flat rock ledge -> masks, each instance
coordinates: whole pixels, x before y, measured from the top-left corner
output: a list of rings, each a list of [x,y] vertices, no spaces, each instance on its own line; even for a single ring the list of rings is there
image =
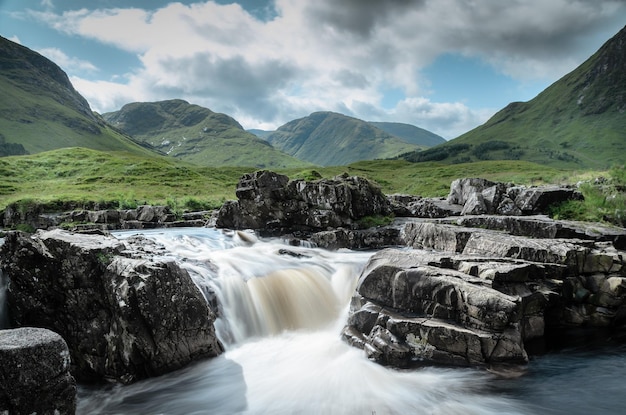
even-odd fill
[[[44,212],[42,206],[35,205],[26,209],[10,204],[0,215],[0,224],[7,229],[12,229],[24,226],[34,229],[47,229],[60,228],[75,231],[141,229],[184,227],[201,227],[207,224],[214,213],[213,211],[203,211],[184,213],[178,216],[167,206],[143,205],[133,209],[96,208],[92,209],[76,209],[53,213]]]
[[[8,311],[13,327],[35,326],[48,328],[60,334],[67,343],[71,358],[71,372],[80,381],[111,380],[126,383],[176,370],[194,360],[219,355],[224,349],[215,334],[214,324],[215,316],[204,295],[194,283],[187,271],[171,261],[157,259],[161,246],[141,237],[120,240],[108,234],[84,234],[55,229],[28,234],[17,232],[8,233],[0,250],[0,268],[9,281],[7,292]]]
[[[69,372],[70,366],[70,354],[67,345],[61,336],[49,330],[40,328],[27,327],[0,331],[0,413],[7,414],[74,414],[76,410],[76,382]]]
[[[403,221],[401,232],[403,245],[411,248],[388,248],[374,254],[361,274],[350,307],[349,319],[341,335],[349,343],[364,350],[369,358],[383,364],[399,367],[431,364],[500,366],[527,362],[527,344],[532,340],[541,339],[558,330],[577,328],[598,328],[622,331],[626,324],[626,252],[617,248],[613,242],[616,236],[626,234],[626,229],[603,235],[596,230],[593,234],[582,232],[588,239],[547,238],[513,235],[503,231],[469,227],[438,221],[416,220]],[[548,225],[546,217],[538,221]],[[553,229],[563,224],[551,223]]]

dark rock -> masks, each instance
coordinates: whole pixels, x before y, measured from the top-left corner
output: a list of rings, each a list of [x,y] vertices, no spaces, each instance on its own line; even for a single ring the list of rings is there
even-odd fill
[[[418,364],[485,365],[518,363],[526,361],[525,342],[542,337],[555,330],[572,327],[618,328],[626,324],[626,254],[616,248],[612,241],[620,231],[612,228],[605,236],[601,229],[556,221],[543,217],[502,218],[482,215],[430,220],[419,219],[403,220],[401,236],[412,249],[386,249],[372,256],[362,273],[350,307],[350,314],[342,335],[349,343],[364,350],[368,357],[381,363],[401,367]],[[539,237],[520,236],[486,228],[495,228],[522,234],[536,233]],[[554,238],[563,234],[581,235],[588,239]],[[480,227],[459,226],[454,224],[482,226]]]
[[[552,205],[558,204],[568,200],[583,200],[582,194],[575,189],[551,185],[539,187],[533,187],[523,190],[515,199],[515,203],[524,214],[534,214],[547,213],[547,209]]]
[[[113,379],[126,383],[142,378],[159,375],[179,368],[196,359],[220,354],[223,348],[215,336],[213,324],[214,316],[203,296],[186,271],[172,262],[163,262],[152,258],[152,252],[158,252],[158,247],[141,238],[132,238],[123,242],[111,236],[79,234],[58,230],[38,232],[31,236],[14,232],[8,234],[0,251],[0,265],[10,281],[7,293],[9,310],[14,325],[46,327],[62,335],[68,344],[72,358],[72,371],[80,380]]]
[[[553,185],[540,186],[527,188],[523,186],[515,186],[511,184],[497,183],[481,178],[461,178],[453,181],[450,186],[450,190],[447,200],[450,204],[455,204],[463,207],[462,215],[494,214],[511,215],[527,215],[547,213],[549,207],[569,200],[579,200],[583,198],[581,193],[572,188]]]
[[[307,231],[312,232],[344,227],[354,229],[359,227],[358,220],[368,216],[389,215],[391,211],[390,203],[378,188],[365,179],[357,177],[339,176],[334,179],[322,179],[310,182],[299,180],[289,181],[289,177],[268,171],[261,171],[245,175],[240,179],[236,192],[238,200],[225,203],[219,211],[216,222],[216,227],[238,229],[259,229],[269,233],[282,234],[290,232]]]
[[[67,345],[61,336],[47,329],[27,327],[0,331],[0,412],[8,414],[74,414],[76,409],[76,384],[74,379],[70,374],[70,355]]]
[[[378,249],[391,246],[396,246],[401,244],[400,233],[400,229],[393,227],[383,227],[379,228],[374,228],[363,230],[351,230],[342,228],[330,231],[318,232],[310,236],[310,241],[322,248],[333,250],[342,248],[355,249]]]
[[[471,235],[477,231],[476,229],[450,225],[439,224],[431,222],[419,221],[413,221],[405,224],[402,231],[402,235],[406,245],[413,248],[424,249],[432,249],[447,252],[462,252]]]

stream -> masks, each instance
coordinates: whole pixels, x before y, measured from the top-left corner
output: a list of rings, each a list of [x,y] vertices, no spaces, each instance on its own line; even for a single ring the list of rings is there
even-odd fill
[[[399,371],[368,361],[363,352],[344,343],[340,337],[358,275],[373,252],[329,251],[307,246],[292,246],[280,239],[258,239],[253,233],[224,231],[208,228],[177,229],[115,232],[115,237],[124,238],[140,234],[165,246],[164,257],[174,259],[189,272],[208,300],[220,304],[215,329],[226,350],[220,357],[199,361],[173,373],[127,385],[79,385],[77,414],[472,414],[619,414],[626,409],[626,347],[607,339],[577,342],[533,357],[520,376],[501,377],[479,368],[425,368]],[[4,288],[0,288],[0,302],[4,302]]]

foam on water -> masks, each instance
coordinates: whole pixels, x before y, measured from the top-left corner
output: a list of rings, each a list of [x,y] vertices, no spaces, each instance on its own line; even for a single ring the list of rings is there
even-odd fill
[[[344,343],[339,334],[346,318],[347,306],[360,271],[372,253],[343,251],[331,252],[309,247],[293,247],[279,241],[258,240],[251,234],[222,232],[212,229],[180,229],[174,230],[147,231],[143,234],[166,247],[165,257],[174,259],[188,270],[207,296],[214,294],[220,306],[216,329],[227,350],[222,356],[197,363],[177,372],[131,385],[100,388],[80,387],[78,413],[258,414],[529,414],[523,404],[506,396],[486,392],[491,376],[483,370],[460,369],[426,369],[406,371],[393,370],[368,361],[363,352]],[[117,233],[121,239],[137,232]]]

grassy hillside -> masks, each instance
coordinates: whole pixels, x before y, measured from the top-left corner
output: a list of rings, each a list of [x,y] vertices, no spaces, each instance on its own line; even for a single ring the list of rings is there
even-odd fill
[[[331,112],[316,112],[306,117],[292,121],[282,126],[266,138],[273,146],[297,158],[322,166],[344,165],[357,161],[390,158],[406,152],[422,148],[403,141],[362,120]]]
[[[128,205],[146,203],[158,204],[177,199],[193,198],[207,205],[218,206],[224,199],[234,199],[235,186],[242,174],[256,170],[255,168],[208,168],[162,157],[144,157],[127,153],[101,152],[83,148],[69,148],[25,156],[15,156],[0,158],[0,175],[5,178],[0,186],[0,210],[8,204],[21,200],[35,200],[45,202],[100,202],[110,204]],[[325,177],[331,177],[344,173],[361,176],[376,181],[386,193],[404,193],[428,196],[442,196],[447,194],[451,181],[459,177],[485,177],[489,179],[522,183],[542,183],[562,180],[567,174],[561,171],[526,162],[485,162],[460,165],[445,165],[434,163],[415,164],[396,160],[358,162],[347,166],[321,168],[314,170]],[[306,178],[312,176],[311,169],[292,168],[277,170],[294,178]]]
[[[104,151],[127,151],[147,155],[154,153],[137,144],[126,136],[112,129],[98,116],[92,112],[84,98],[75,91],[65,73],[55,64],[46,58],[22,46],[0,37],[0,88],[2,95],[0,102],[0,141],[17,146],[22,146],[26,152],[31,154],[60,148],[81,146]]]
[[[205,168],[163,157],[148,157],[118,152],[103,152],[82,148],[69,148],[25,156],[15,156],[0,158],[0,175],[4,178],[0,188],[0,210],[13,201],[35,201],[51,204],[74,203],[78,205],[95,202],[105,205],[131,206],[144,203],[161,204],[174,204],[193,199],[206,206],[219,206],[224,200],[233,198],[236,184],[240,176],[251,168]]]
[[[399,138],[408,143],[426,147],[431,147],[447,142],[444,138],[427,130],[421,128],[410,124],[391,122],[371,122],[369,123],[386,132]]]
[[[127,153],[103,152],[82,148],[69,148],[31,155],[0,158],[0,174],[4,179],[0,185],[0,211],[12,202],[24,205],[43,204],[53,211],[84,206],[92,207],[96,204],[101,207],[130,208],[143,204],[166,204],[178,211],[217,208],[226,200],[234,199],[236,185],[241,175],[254,171],[254,168],[208,168],[162,157],[146,157]],[[360,161],[347,166],[313,169],[288,169],[279,171],[293,178],[313,179],[320,177],[332,177],[344,173],[365,177],[376,182],[386,194],[401,193],[433,197],[447,195],[451,181],[460,177],[482,177],[493,180],[520,184],[575,183],[582,180],[588,183],[581,188],[586,198],[586,202],[571,202],[556,209],[553,215],[566,219],[609,220],[615,223],[626,223],[626,169],[614,169],[609,172],[575,172],[557,169],[523,161],[512,162],[492,161],[451,165],[432,163],[415,164],[399,160]],[[597,176],[609,178],[601,187],[591,185]]]
[[[602,169],[626,163],[626,72],[626,27],[604,45],[601,49],[576,69],[553,84],[529,102],[512,103],[493,116],[487,123],[445,144],[423,152],[404,155],[405,159],[413,161],[442,161],[453,163],[490,159],[497,160],[526,160],[557,167]]]
[[[248,166],[260,168],[283,168],[303,166],[307,164],[273,148],[267,142],[244,130],[239,123],[228,115],[217,113],[197,105],[193,105],[183,100],[168,100],[168,101],[126,104],[120,111],[103,114],[104,118],[117,128],[175,158],[203,166]]]

